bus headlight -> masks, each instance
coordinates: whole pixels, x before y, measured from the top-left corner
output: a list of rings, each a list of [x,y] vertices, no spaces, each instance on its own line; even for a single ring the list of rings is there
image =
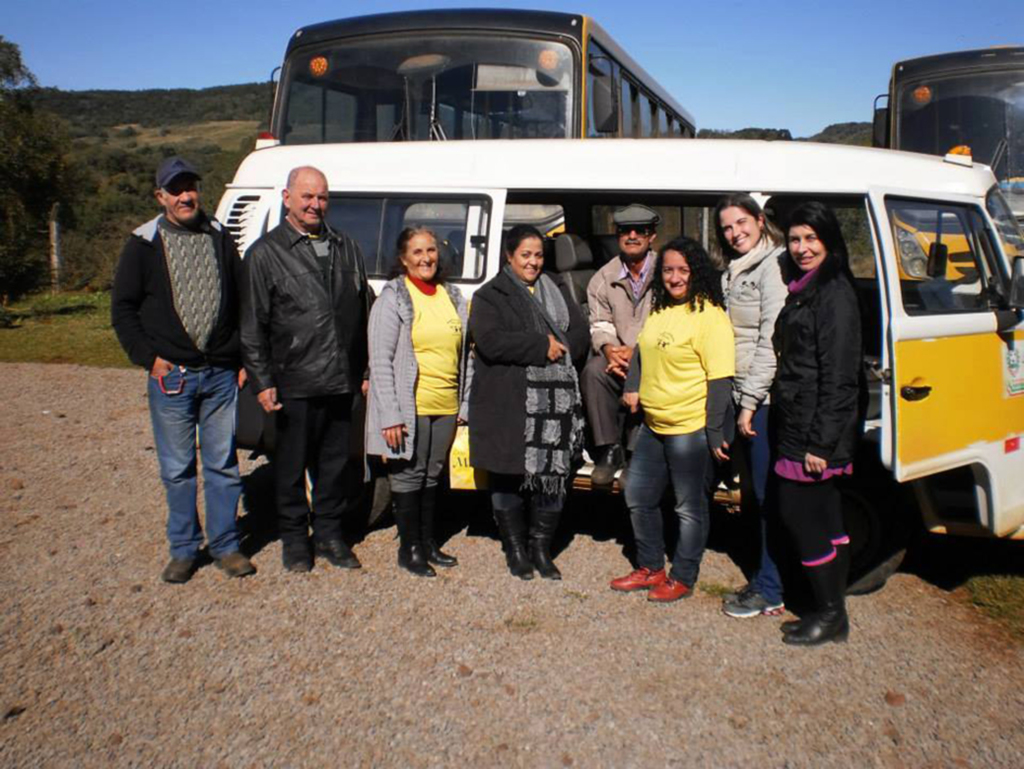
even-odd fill
[[[908,276],[915,278],[924,278],[927,274],[927,255],[914,234],[900,227],[896,227],[896,237],[900,254],[901,263],[904,271]]]

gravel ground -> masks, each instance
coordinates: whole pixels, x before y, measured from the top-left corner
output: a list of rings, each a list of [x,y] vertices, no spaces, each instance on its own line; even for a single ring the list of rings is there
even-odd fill
[[[808,650],[784,647],[775,619],[729,620],[708,592],[670,606],[650,606],[640,596],[613,594],[606,583],[629,568],[616,539],[579,533],[558,558],[565,582],[520,582],[509,577],[481,506],[445,546],[462,564],[430,581],[397,571],[392,528],[373,532],[355,547],[365,568],[347,573],[319,563],[311,575],[287,575],[280,566],[280,543],[253,536],[258,576],[229,582],[215,568],[204,568],[185,586],[164,586],[157,577],[166,559],[163,499],[151,439],[142,373],[66,366],[2,365],[0,369],[0,606],[0,764],[7,766],[606,766],[1011,767],[1024,765],[1022,651],[974,611],[917,577],[898,574],[881,593],[850,600],[851,642]],[[708,551],[701,579],[704,584],[739,585],[742,573],[723,552]],[[249,521],[266,507],[266,472],[246,462]],[[576,521],[597,513],[585,500],[576,504]]]

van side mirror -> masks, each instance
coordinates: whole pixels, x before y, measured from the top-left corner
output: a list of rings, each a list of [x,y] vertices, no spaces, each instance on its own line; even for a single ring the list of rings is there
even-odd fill
[[[872,146],[878,148],[887,148],[890,146],[889,125],[889,106],[879,107],[877,102],[883,97],[887,98],[887,95],[879,95],[875,100],[872,128]]]
[[[618,91],[613,80],[611,63],[606,57],[595,57],[590,58],[589,66],[591,77],[593,109],[594,130],[600,133],[618,133]]]
[[[1009,306],[1016,309],[1024,309],[1024,256],[1019,256],[1014,259],[1011,272],[1011,279],[1009,295]]]
[[[932,243],[929,247],[928,255],[927,274],[930,278],[945,278],[947,273],[948,257],[948,248],[945,244],[939,243]]]

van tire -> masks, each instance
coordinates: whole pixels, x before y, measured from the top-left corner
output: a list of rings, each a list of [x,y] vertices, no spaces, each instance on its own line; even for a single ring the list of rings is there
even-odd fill
[[[869,485],[852,488],[844,485],[841,489],[844,522],[851,541],[851,563],[847,591],[848,595],[861,595],[879,590],[898,569],[904,559],[910,531],[909,518],[905,512],[907,508],[903,502],[903,490],[895,483],[884,483],[873,487]]]

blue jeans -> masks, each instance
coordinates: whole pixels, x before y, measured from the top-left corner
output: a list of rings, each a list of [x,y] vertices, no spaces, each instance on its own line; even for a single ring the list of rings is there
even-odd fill
[[[655,570],[663,569],[665,558],[664,523],[660,503],[667,484],[671,481],[675,497],[675,512],[678,519],[679,535],[671,566],[670,577],[692,587],[696,582],[709,531],[709,516],[705,480],[710,455],[704,428],[688,434],[670,435],[657,435],[645,424],[641,428],[630,463],[625,495],[637,547],[637,560],[640,567]]]
[[[194,559],[203,543],[203,532],[199,523],[197,505],[197,427],[202,456],[207,535],[210,554],[217,559],[239,549],[236,513],[242,487],[235,447],[236,408],[238,393],[236,371],[211,367],[203,369],[189,369],[183,373],[177,367],[163,378],[164,389],[169,393],[181,388],[180,394],[165,394],[156,378],[148,377],[148,396],[156,450],[168,505],[167,533],[172,558]]]
[[[766,499],[768,482],[771,471],[772,460],[769,436],[769,405],[762,405],[755,413],[752,422],[753,429],[758,434],[752,439],[738,438],[747,459],[746,465],[751,476],[750,481],[754,492],[759,520],[760,544],[760,565],[751,580],[751,585],[767,600],[773,602],[781,602],[783,594],[782,584],[778,569],[772,554],[778,533],[772,529],[776,528],[774,522],[770,525],[767,519]]]

